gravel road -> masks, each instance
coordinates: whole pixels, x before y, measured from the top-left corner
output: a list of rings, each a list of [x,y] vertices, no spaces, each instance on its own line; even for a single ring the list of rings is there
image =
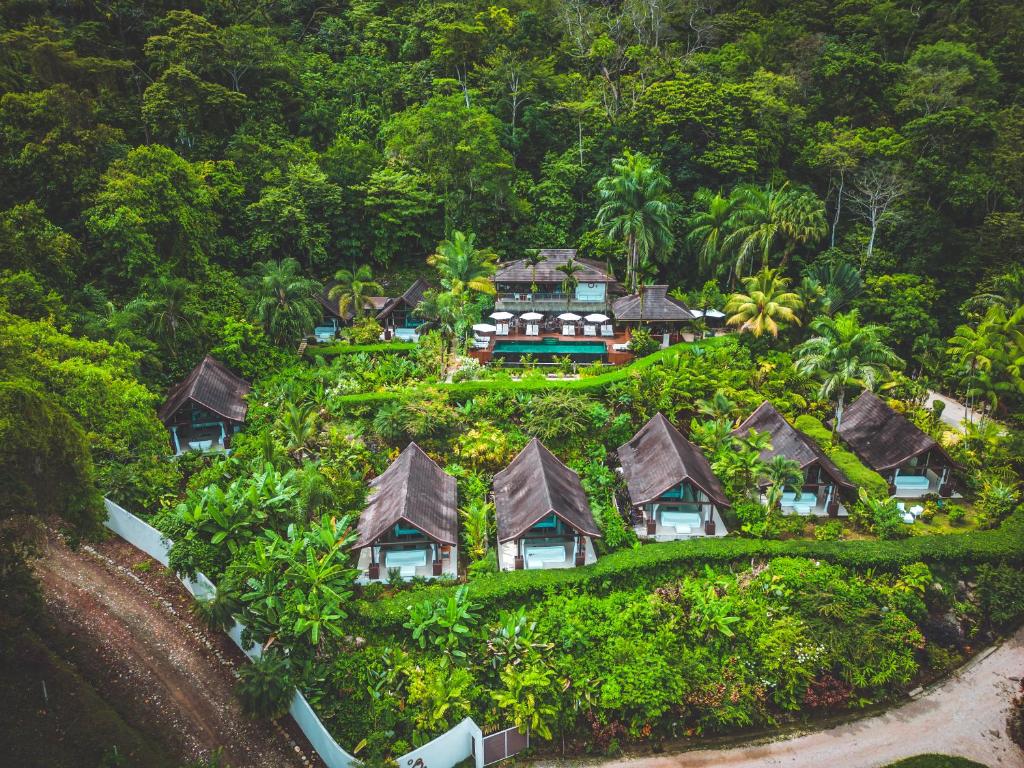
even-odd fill
[[[139,573],[117,561],[141,562],[149,559],[123,544],[111,541],[95,548],[86,546],[73,553],[54,536],[35,565],[47,606],[60,619],[78,647],[77,653],[95,683],[128,721],[144,732],[156,734],[181,760],[196,760],[222,748],[224,763],[233,768],[299,768],[309,764],[282,728],[250,720],[243,714],[233,692],[236,681],[233,670],[236,663],[230,651],[189,619],[184,590],[175,596],[172,580],[156,572]]]

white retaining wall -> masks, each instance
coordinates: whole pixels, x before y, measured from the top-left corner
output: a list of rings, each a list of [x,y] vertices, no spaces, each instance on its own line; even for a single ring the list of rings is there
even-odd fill
[[[453,728],[425,745],[403,756],[396,761],[400,768],[451,768],[471,755],[475,757],[477,767],[482,768],[484,764],[482,732],[473,720],[468,717]],[[106,498],[104,502],[108,515],[105,525],[112,531],[165,566],[169,564],[169,553],[173,543],[156,529]],[[328,768],[354,768],[359,761],[343,749],[325,728],[304,696],[297,689],[288,711]],[[198,573],[195,579],[180,578],[186,589],[198,599],[211,599],[216,593],[216,587],[205,575]],[[242,642],[243,625],[236,623],[227,633],[248,657],[254,660],[261,656],[261,648],[256,644],[247,649]]]

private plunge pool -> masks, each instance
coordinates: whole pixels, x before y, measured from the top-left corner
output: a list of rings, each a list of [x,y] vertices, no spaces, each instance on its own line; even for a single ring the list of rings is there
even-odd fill
[[[511,340],[497,340],[492,351],[493,357],[500,357],[510,362],[518,362],[523,356],[531,355],[539,362],[553,362],[553,358],[568,356],[575,362],[591,362],[598,361],[605,362],[607,357],[607,347],[603,341],[571,341],[561,340],[555,337],[546,337],[541,339],[525,341]]]

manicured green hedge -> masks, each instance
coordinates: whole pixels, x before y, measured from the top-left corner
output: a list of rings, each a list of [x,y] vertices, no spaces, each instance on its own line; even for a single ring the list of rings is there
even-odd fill
[[[414,351],[417,345],[413,342],[399,342],[385,342],[374,344],[351,344],[344,342],[338,342],[329,344],[311,345],[307,347],[304,354],[310,357],[321,357],[328,358],[343,355],[362,353],[408,354]]]
[[[698,343],[684,342],[656,352],[627,365],[620,366],[611,371],[594,376],[587,376],[576,379],[529,379],[514,381],[507,379],[498,379],[442,383],[436,385],[456,399],[461,400],[481,394],[498,391],[529,392],[548,391],[558,389],[583,392],[598,392],[612,384],[625,380],[634,372],[662,362],[666,357],[677,352],[689,350],[699,355],[701,349],[721,345],[733,341],[729,336],[722,336],[704,340]],[[344,406],[354,407],[362,405],[378,404],[415,395],[415,389],[360,393],[337,397],[334,402]]]
[[[865,489],[873,497],[887,497],[889,492],[888,482],[878,473],[864,465],[854,453],[841,447],[827,428],[816,418],[808,414],[803,414],[796,419],[795,426],[816,441],[825,451],[829,457],[854,484]]]
[[[921,561],[934,565],[968,566],[1002,562],[1024,565],[1024,507],[1006,519],[1000,529],[957,534],[922,536],[899,541],[782,541],[733,538],[707,538],[644,545],[604,556],[590,566],[571,569],[507,572],[484,575],[470,582],[470,593],[485,613],[516,607],[539,597],[550,590],[578,589],[584,591],[599,592],[652,586],[689,573],[695,566],[749,563],[751,559],[787,556],[826,560],[857,569],[895,570],[905,565]],[[425,598],[447,594],[452,585],[437,584],[381,599],[357,601],[356,612],[366,624],[378,630],[399,632],[406,618],[409,605]]]
[[[886,768],[987,768],[982,764],[964,758],[935,754],[926,754],[902,760],[892,764]]]

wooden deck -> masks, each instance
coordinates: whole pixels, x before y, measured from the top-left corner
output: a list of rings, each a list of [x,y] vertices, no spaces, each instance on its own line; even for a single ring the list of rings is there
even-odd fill
[[[614,351],[614,345],[628,343],[630,339],[630,333],[628,329],[616,329],[614,336],[583,336],[582,326],[577,327],[578,335],[566,335],[559,332],[547,332],[543,331],[538,335],[526,336],[524,326],[510,328],[509,334],[500,336],[489,334],[490,343],[486,349],[472,349],[472,356],[482,363],[490,362],[492,358],[492,351],[496,341],[532,341],[536,342],[546,338],[568,341],[604,342],[607,350],[607,359],[610,364],[625,364],[633,359],[632,353],[625,351]]]

